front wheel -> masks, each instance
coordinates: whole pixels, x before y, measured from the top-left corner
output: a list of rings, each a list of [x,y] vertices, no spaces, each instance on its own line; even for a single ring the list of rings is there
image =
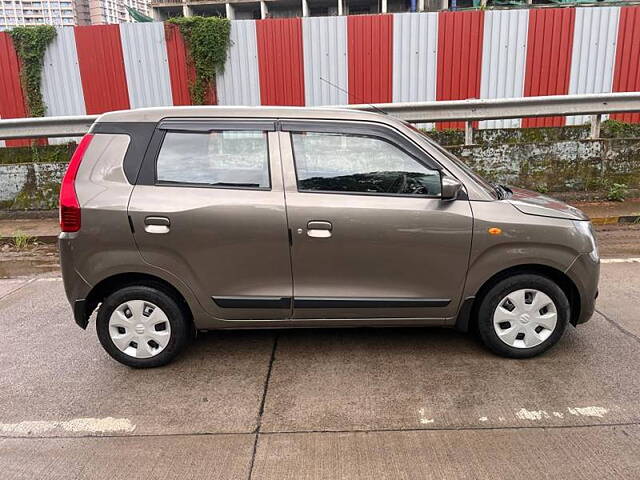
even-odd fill
[[[483,343],[494,352],[503,356],[515,358],[527,358],[540,354],[554,345],[562,336],[570,317],[570,304],[563,290],[554,282],[546,277],[534,274],[518,274],[500,281],[493,286],[482,299],[478,312],[478,330]]]
[[[189,337],[190,324],[187,317],[174,298],[162,291],[148,286],[129,286],[114,292],[105,299],[98,312],[96,322],[97,334],[102,345],[109,355],[122,364],[137,368],[146,368],[162,366],[170,362],[185,346]]]

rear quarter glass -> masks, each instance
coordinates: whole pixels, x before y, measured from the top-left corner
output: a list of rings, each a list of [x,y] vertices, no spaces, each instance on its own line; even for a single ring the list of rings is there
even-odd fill
[[[124,173],[123,166],[123,161],[130,143],[130,136],[121,134],[94,134],[93,138],[86,151],[82,162],[77,173],[75,185],[78,198],[82,208],[99,208],[103,205],[114,207],[122,205],[125,210],[132,187]]]

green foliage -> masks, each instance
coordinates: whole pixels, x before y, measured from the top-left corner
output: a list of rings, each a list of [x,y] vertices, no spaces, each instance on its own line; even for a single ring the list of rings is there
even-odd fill
[[[609,119],[601,123],[601,138],[636,138],[640,137],[640,125],[634,124]]]
[[[427,135],[440,144],[448,146],[464,144],[464,131],[462,130],[449,129],[437,130],[423,130]]]
[[[14,232],[14,237],[13,239],[15,248],[19,250],[23,250],[27,248],[31,244],[35,242],[35,237],[29,235],[20,231]]]
[[[178,26],[184,38],[192,62],[195,68],[196,79],[190,86],[190,91],[192,102],[197,105],[201,105],[205,103],[207,92],[215,78],[216,73],[223,71],[230,42],[230,22],[227,18],[194,16],[172,18],[167,21]]]
[[[614,184],[610,185],[607,194],[607,200],[614,201],[623,202],[628,192],[628,188],[626,184],[616,183],[612,183]]]
[[[64,163],[69,161],[76,147],[74,141],[67,144],[53,145],[35,145],[28,147],[20,147],[4,148],[0,149],[0,165],[15,164],[44,163]]]
[[[41,74],[43,66],[44,55],[47,47],[56,35],[56,31],[54,27],[49,25],[37,25],[39,26],[15,27],[9,32],[14,43],[19,58],[21,62],[21,71],[20,73],[23,90],[26,96],[27,109],[29,116],[36,117],[41,117],[45,115],[46,109],[43,100],[41,90]]]
[[[545,194],[549,192],[549,189],[546,183],[542,183],[535,186],[536,191],[542,194]]]

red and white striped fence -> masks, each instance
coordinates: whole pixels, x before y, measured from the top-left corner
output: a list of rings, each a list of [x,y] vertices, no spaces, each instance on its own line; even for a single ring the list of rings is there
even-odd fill
[[[589,93],[640,91],[640,7],[630,6],[418,13],[232,21],[231,44],[224,72],[218,76],[215,89],[209,96],[210,103],[225,105],[315,105],[494,98]],[[188,64],[184,42],[176,26],[159,23],[144,23],[81,27],[62,27],[46,52],[42,88],[48,116],[95,114],[113,110],[152,106],[189,104],[189,83],[194,74]],[[27,116],[19,80],[19,63],[8,34],[0,33],[0,118],[18,118]],[[552,126],[585,122],[585,117],[538,118],[482,121],[480,127]],[[640,122],[640,114],[614,114],[615,119]],[[439,128],[460,127],[459,121],[439,124]]]

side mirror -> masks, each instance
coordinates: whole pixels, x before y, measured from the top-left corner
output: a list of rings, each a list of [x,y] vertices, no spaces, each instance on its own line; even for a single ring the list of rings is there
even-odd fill
[[[443,175],[441,179],[441,200],[453,200],[457,199],[459,193],[462,189],[462,184],[455,178]]]

